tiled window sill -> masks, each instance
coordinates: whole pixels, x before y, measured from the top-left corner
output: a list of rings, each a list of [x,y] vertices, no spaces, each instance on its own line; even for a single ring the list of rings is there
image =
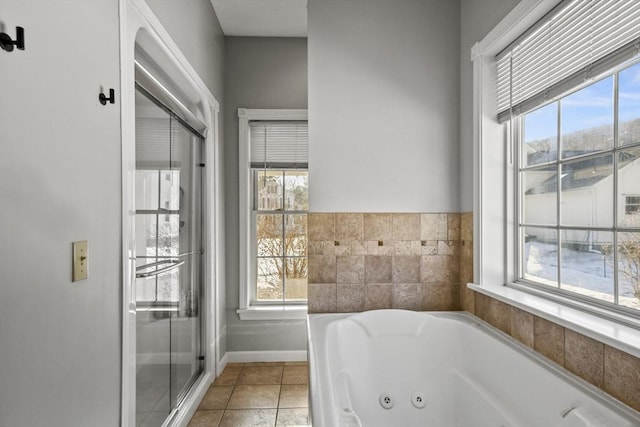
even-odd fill
[[[307,305],[271,305],[269,306],[254,306],[244,309],[238,309],[237,312],[239,315],[241,320],[302,320],[306,319],[307,313]]]
[[[545,298],[505,286],[479,286],[470,282],[467,287],[477,292],[516,307],[601,342],[637,357],[640,357],[640,331],[635,328],[576,309]]]

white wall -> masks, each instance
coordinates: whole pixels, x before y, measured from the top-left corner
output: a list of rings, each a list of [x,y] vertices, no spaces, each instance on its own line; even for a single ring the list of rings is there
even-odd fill
[[[119,104],[102,106],[98,101],[99,88],[119,88],[118,1],[96,0],[89,2],[0,0],[0,27],[14,35],[16,24],[25,27],[26,51],[0,52],[0,148],[0,382],[0,425],[4,427],[56,426],[118,426],[120,413],[121,296],[121,193]],[[71,283],[71,242],[88,239],[88,280]]]
[[[520,0],[460,0],[461,4],[460,17],[460,147],[460,211],[469,212],[473,207],[473,171],[472,110],[473,87],[471,53],[472,46],[477,42],[483,39],[485,35],[513,9]]]
[[[307,40],[303,38],[278,38],[226,37],[225,84],[226,95],[224,104],[225,144],[225,184],[226,188],[225,209],[227,239],[226,244],[227,311],[227,333],[228,351],[306,350],[306,327],[304,321],[277,321],[265,322],[240,320],[236,311],[239,305],[238,250],[239,234],[238,215],[239,204],[238,195],[238,108],[268,108],[301,109],[307,108]]]
[[[458,211],[459,173],[459,87],[460,9],[458,1],[427,0],[308,0],[310,167],[310,209],[315,212],[388,212],[435,212]]]
[[[116,426],[120,424],[121,332],[121,184],[120,93],[116,89],[116,104],[103,106],[98,103],[99,89],[119,88],[119,31],[118,2],[113,0],[72,1],[66,0],[29,1],[0,0],[0,30],[15,34],[16,24],[25,27],[26,51],[0,52],[0,171],[0,223],[0,427],[31,427]],[[167,15],[162,17],[181,48],[220,101],[222,68],[221,33],[209,0],[175,2],[154,0]],[[89,279],[71,283],[71,242],[86,239],[89,243]]]

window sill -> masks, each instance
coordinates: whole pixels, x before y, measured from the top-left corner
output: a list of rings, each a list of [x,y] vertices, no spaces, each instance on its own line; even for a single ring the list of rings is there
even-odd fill
[[[479,286],[470,282],[467,287],[475,291],[516,307],[596,340],[637,357],[640,357],[640,332],[635,328],[576,309],[548,299],[506,286]],[[630,317],[629,322],[638,322]]]
[[[238,309],[237,312],[239,315],[241,320],[302,320],[306,319],[307,313],[307,305],[298,305],[294,306],[286,305],[278,305],[274,306],[255,306],[244,309]]]

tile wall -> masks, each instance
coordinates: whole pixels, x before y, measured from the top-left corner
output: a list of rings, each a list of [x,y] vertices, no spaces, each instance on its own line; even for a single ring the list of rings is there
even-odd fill
[[[475,305],[473,313],[517,340],[631,407],[640,411],[640,359],[576,332],[507,304],[479,293],[474,294]]]
[[[463,310],[474,314],[561,366],[640,412],[640,359],[595,340],[522,310],[468,289],[465,284],[473,281],[472,213],[407,214],[399,213],[313,213],[309,215],[309,313],[354,312],[382,308],[401,308],[415,310]]]
[[[308,217],[309,257],[309,313],[338,312],[358,312],[372,309],[395,308],[414,310],[457,310],[472,303],[473,293],[461,286],[472,279],[471,214],[444,213],[310,213]],[[465,267],[461,269],[461,259]]]

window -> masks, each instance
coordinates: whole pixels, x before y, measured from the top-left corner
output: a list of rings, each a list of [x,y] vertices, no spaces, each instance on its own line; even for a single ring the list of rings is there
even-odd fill
[[[257,110],[239,109],[240,129],[240,180],[241,258],[240,275],[241,279],[240,308],[241,319],[250,309],[290,306],[306,306],[307,296],[307,217],[309,193],[308,180],[308,135],[306,110]]]
[[[628,194],[640,194],[640,63],[612,73],[597,81],[565,95],[553,102],[514,118],[520,157],[518,171],[520,220],[519,225],[520,279],[531,284],[544,286],[565,293],[634,310],[640,309],[640,197]]]
[[[515,255],[505,254],[507,278],[527,287],[593,307],[594,311],[628,314],[634,317],[640,316],[640,65],[637,55],[640,50],[640,3],[632,0],[564,0],[496,55],[497,90],[496,94],[497,116],[509,140],[506,166],[508,170],[506,203],[512,205],[513,213],[507,215],[506,241],[514,243]]]

